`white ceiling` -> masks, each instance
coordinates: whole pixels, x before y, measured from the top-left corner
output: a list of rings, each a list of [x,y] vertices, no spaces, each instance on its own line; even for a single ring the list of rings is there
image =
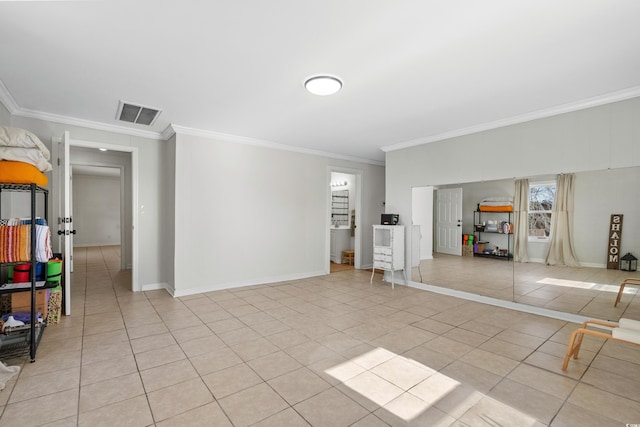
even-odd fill
[[[640,95],[640,0],[609,0],[449,0],[327,0],[319,2],[301,0],[171,1],[167,0],[105,1],[0,2],[0,99],[12,113],[158,138],[172,124],[182,131],[238,136],[237,140],[279,144],[373,162],[383,162],[385,149],[427,142],[477,130]],[[119,100],[136,103],[164,110],[152,128],[115,120]],[[304,79],[323,72],[342,77],[345,86],[338,94],[322,98],[304,91]]]

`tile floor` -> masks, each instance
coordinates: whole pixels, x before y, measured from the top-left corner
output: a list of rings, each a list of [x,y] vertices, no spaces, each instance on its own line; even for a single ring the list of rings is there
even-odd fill
[[[21,364],[22,370],[0,393],[0,426],[331,426],[598,426],[623,426],[627,423],[640,423],[640,348],[587,337],[578,360],[570,362],[568,373],[561,372],[562,359],[574,324],[401,286],[391,289],[378,274],[370,285],[370,272],[353,270],[317,278],[174,298],[163,291],[131,293],[128,273],[118,270],[120,262],[116,247],[77,250],[73,283],[73,315],[46,329],[34,364],[21,359],[3,360],[9,365]]]
[[[632,277],[640,279],[640,272],[629,272],[599,268],[582,267],[578,268],[551,266],[539,263],[516,263],[486,258],[452,256],[437,253],[433,260],[424,260],[412,272],[412,280],[476,294],[585,316],[615,321],[623,317],[640,318],[640,286],[626,286],[621,302],[615,307],[613,306],[619,289],[619,285],[625,278]]]

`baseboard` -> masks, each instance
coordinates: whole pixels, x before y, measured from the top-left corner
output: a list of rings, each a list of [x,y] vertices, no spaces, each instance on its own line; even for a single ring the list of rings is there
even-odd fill
[[[179,289],[174,289],[172,295],[175,297],[179,297],[216,291],[220,290],[240,288],[244,287],[262,285],[267,285],[275,283],[284,282],[303,279],[327,275],[323,270],[318,272],[313,272],[289,275],[269,277],[237,282],[222,283],[196,287]]]

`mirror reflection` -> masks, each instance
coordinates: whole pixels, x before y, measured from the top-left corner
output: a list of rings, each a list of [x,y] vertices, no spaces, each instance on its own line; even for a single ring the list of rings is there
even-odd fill
[[[530,177],[442,186],[430,186],[413,189],[413,232],[419,235],[419,257],[414,255],[412,274],[413,281],[585,316],[613,320],[640,310],[640,297],[637,286],[626,286],[618,304],[614,306],[621,282],[628,278],[640,279],[639,272],[607,267],[610,256],[609,240],[612,215],[622,215],[620,235],[612,250],[618,260],[627,253],[640,255],[640,193],[636,183],[640,182],[640,167]]]

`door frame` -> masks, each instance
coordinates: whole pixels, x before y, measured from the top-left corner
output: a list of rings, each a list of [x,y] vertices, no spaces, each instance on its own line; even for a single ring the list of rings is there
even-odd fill
[[[139,240],[138,225],[139,217],[138,213],[139,199],[139,153],[137,147],[128,146],[75,139],[69,137],[69,147],[80,147],[97,149],[102,148],[112,151],[130,153],[131,157],[131,196],[132,216],[131,221],[132,231],[132,237],[131,254],[132,258],[131,291],[136,292],[141,291],[139,264]],[[54,197],[53,216],[61,217],[62,208],[64,204],[64,196],[62,190],[59,186],[60,178],[58,179],[53,179],[54,191],[59,197]],[[57,158],[60,158],[58,149],[62,138],[57,138],[53,137],[53,148]],[[60,174],[60,168],[54,169],[55,175]],[[120,188],[124,188],[124,183],[122,183]],[[123,175],[120,180],[124,180]]]
[[[330,243],[331,223],[331,196],[332,190],[331,185],[331,173],[338,173],[347,174],[355,176],[355,189],[356,193],[355,202],[355,225],[354,248],[355,252],[354,261],[354,268],[357,269],[361,268],[361,252],[362,208],[363,191],[362,190],[362,177],[363,171],[359,169],[348,168],[336,166],[328,166],[327,170],[326,185],[326,199],[327,203],[325,227],[326,230],[325,235],[325,274],[330,274],[330,255],[331,247]]]

